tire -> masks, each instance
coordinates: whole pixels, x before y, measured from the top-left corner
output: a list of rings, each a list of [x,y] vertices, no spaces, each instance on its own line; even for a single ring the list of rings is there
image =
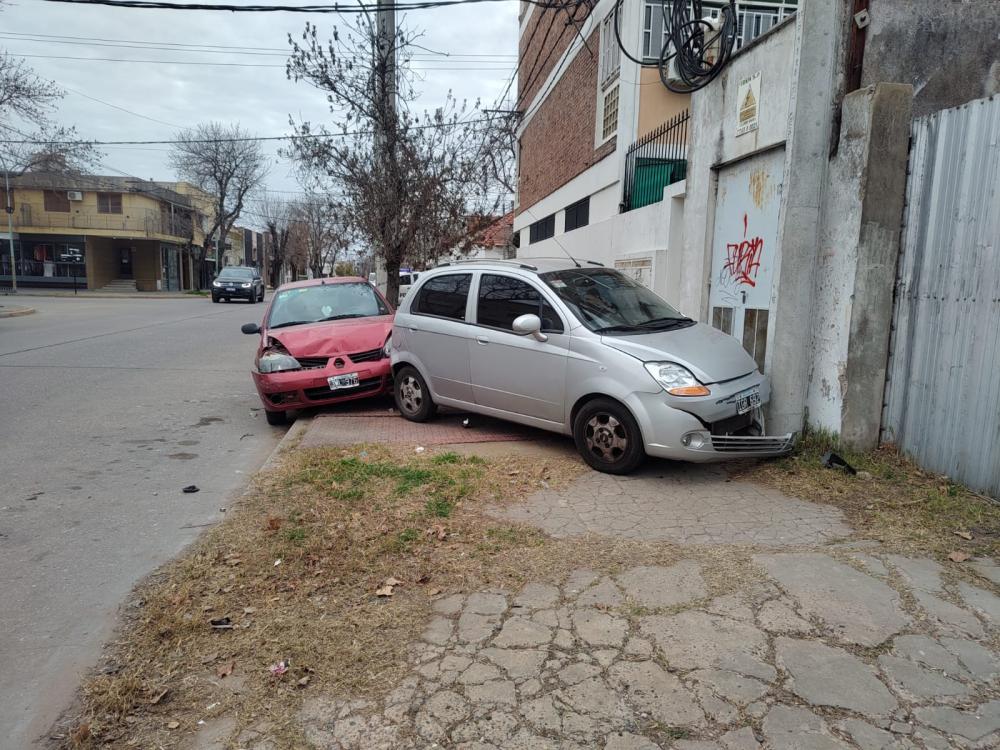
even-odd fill
[[[266,418],[269,425],[276,426],[280,426],[287,423],[287,412],[283,411],[265,411]]]
[[[219,297],[212,295],[212,302],[218,304],[220,301]]]
[[[437,408],[432,399],[427,384],[416,368],[408,365],[401,368],[394,376],[394,393],[396,405],[400,412],[406,419],[416,422],[424,422],[433,417],[436,412]]]
[[[636,468],[645,458],[641,432],[636,421],[627,408],[618,402],[607,398],[597,398],[585,404],[576,415],[573,426],[573,434],[578,452],[591,467],[601,472],[613,474],[627,474]]]

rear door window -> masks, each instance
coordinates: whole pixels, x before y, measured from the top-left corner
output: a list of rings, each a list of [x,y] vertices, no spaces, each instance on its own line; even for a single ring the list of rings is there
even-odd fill
[[[411,313],[447,318],[461,321],[465,321],[465,314],[471,279],[471,273],[447,274],[435,277],[422,284],[412,305]]]
[[[529,283],[515,277],[491,274],[483,274],[480,281],[477,303],[477,324],[494,328],[510,331],[516,318],[525,314],[535,314],[541,319],[543,332],[560,333],[564,330],[563,324],[558,314],[544,299],[539,291]]]

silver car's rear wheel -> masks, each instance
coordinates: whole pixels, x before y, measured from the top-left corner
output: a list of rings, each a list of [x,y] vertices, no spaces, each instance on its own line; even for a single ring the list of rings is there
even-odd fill
[[[437,409],[431,397],[425,381],[417,370],[411,366],[405,366],[395,375],[395,399],[397,407],[404,417],[412,421],[422,422],[430,418]]]
[[[638,425],[628,409],[615,400],[598,398],[584,404],[576,415],[573,432],[578,451],[588,464],[599,471],[618,474],[631,472],[645,457],[641,434]]]

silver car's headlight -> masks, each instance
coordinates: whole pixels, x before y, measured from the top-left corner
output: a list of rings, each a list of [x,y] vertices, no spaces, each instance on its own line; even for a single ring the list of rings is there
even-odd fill
[[[383,357],[387,358],[391,356],[391,340],[392,336],[391,333],[387,337],[384,343],[382,350]]]
[[[261,355],[258,361],[258,370],[262,373],[270,373],[295,370],[301,369],[301,365],[295,358],[288,354],[273,352]]]
[[[670,394],[677,396],[705,396],[710,394],[710,390],[698,381],[688,369],[678,364],[669,362],[648,362],[643,365],[656,382]]]

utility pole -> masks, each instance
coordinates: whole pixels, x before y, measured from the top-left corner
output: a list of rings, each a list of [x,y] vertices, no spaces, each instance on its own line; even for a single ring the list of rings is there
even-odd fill
[[[5,186],[5,211],[7,216],[9,252],[11,268],[11,283],[12,287],[11,292],[17,294],[17,284],[16,277],[17,273],[14,247],[13,226],[12,218],[14,210],[12,194],[9,181],[9,171],[5,160],[0,155],[0,162],[3,166]]]
[[[380,102],[377,140],[382,151],[381,162],[390,175],[398,177],[396,153],[397,126],[396,35],[394,0],[378,0],[376,23],[377,41],[375,70],[382,75],[376,75],[377,97]],[[402,188],[398,181],[390,198],[394,204],[390,213],[392,226],[391,235],[394,241],[398,234],[396,230],[397,208]],[[387,278],[385,291],[393,305],[398,301],[398,270],[394,270],[395,279]]]

